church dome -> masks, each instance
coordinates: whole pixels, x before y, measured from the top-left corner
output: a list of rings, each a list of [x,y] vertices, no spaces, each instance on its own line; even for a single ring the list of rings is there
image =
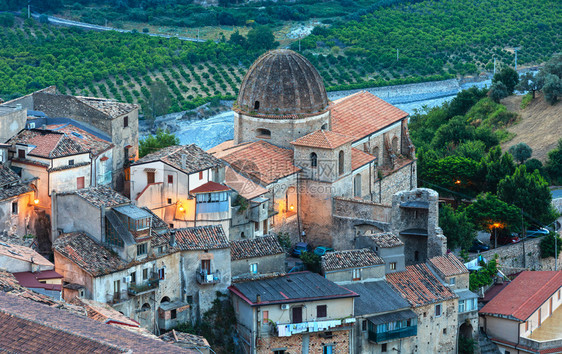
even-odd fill
[[[237,111],[254,116],[275,116],[313,114],[324,111],[328,108],[328,99],[322,79],[312,64],[303,56],[293,51],[282,49],[267,52],[258,58],[249,69],[241,84],[237,101]]]

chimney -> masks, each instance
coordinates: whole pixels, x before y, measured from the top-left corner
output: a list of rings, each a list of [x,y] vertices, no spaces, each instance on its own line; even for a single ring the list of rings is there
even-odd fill
[[[256,303],[261,303],[261,296],[262,295],[258,294],[256,296]]]
[[[187,155],[186,154],[182,154],[181,157],[181,166],[184,171],[186,168],[187,159]]]
[[[175,239],[176,234],[176,230],[171,230],[170,233],[170,245],[171,247],[175,247],[176,245],[176,237]]]

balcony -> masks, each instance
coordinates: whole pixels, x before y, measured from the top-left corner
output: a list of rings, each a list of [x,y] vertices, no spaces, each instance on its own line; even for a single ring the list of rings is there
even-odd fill
[[[128,294],[132,296],[136,296],[149,292],[154,291],[159,285],[159,280],[157,279],[149,279],[148,281],[138,284],[134,283],[130,283],[128,287]]]
[[[394,330],[388,331],[380,333],[376,333],[375,331],[369,330],[368,333],[368,340],[375,343],[379,343],[387,341],[409,337],[417,335],[417,325]]]
[[[329,331],[333,328],[351,326],[355,322],[355,318],[347,318],[342,320],[341,319],[337,319],[318,321],[296,323],[280,324],[270,323],[271,329],[271,334],[281,337],[286,337],[302,333],[308,333],[325,332]]]
[[[213,273],[209,273],[208,271],[199,269],[196,272],[196,274],[197,282],[202,285],[213,284],[219,283],[220,281],[220,274],[217,270]]]

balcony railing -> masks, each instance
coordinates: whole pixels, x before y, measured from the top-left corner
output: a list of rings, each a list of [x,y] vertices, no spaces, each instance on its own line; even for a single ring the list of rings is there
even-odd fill
[[[152,291],[158,287],[159,283],[159,279],[151,279],[143,283],[138,284],[134,283],[130,283],[128,287],[128,291],[129,295],[133,296],[137,296],[144,293],[151,291]]]
[[[344,319],[336,319],[317,321],[313,321],[297,323],[277,324],[270,322],[271,329],[271,333],[278,336],[283,337],[290,336],[296,334],[305,333],[324,332],[329,331],[334,328],[345,326],[349,326],[355,322],[355,318],[348,318]]]
[[[208,284],[212,284],[219,283],[220,281],[220,274],[217,270],[213,273],[211,273],[205,270],[198,269],[196,272],[196,276],[197,280],[198,283],[203,285]]]
[[[413,336],[417,336],[417,324],[416,326],[412,326],[390,331],[383,332],[379,333],[369,330],[368,335],[369,341],[377,343]]]

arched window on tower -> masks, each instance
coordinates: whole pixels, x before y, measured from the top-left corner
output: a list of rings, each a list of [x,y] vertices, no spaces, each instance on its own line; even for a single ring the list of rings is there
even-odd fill
[[[271,137],[271,131],[267,129],[259,128],[256,131],[256,137],[259,138],[266,139],[270,139]]]
[[[318,158],[316,153],[312,152],[310,155],[311,165],[311,167],[317,167],[317,162],[318,162],[317,160]]]
[[[399,153],[398,148],[398,138],[396,137],[395,136],[392,140],[392,148],[394,153],[397,154]]]
[[[361,197],[361,176],[362,175],[358,174],[354,177],[354,184],[353,182],[354,192],[354,197]]]
[[[260,102],[259,101],[255,101],[254,106],[254,110],[259,110],[260,106]]]
[[[339,169],[339,175],[341,175],[343,174],[345,169],[344,166],[344,153],[342,149],[339,153],[338,163]]]
[[[379,155],[379,147],[377,146],[375,146],[372,151],[372,155],[376,158],[377,158],[377,162],[378,161]]]

